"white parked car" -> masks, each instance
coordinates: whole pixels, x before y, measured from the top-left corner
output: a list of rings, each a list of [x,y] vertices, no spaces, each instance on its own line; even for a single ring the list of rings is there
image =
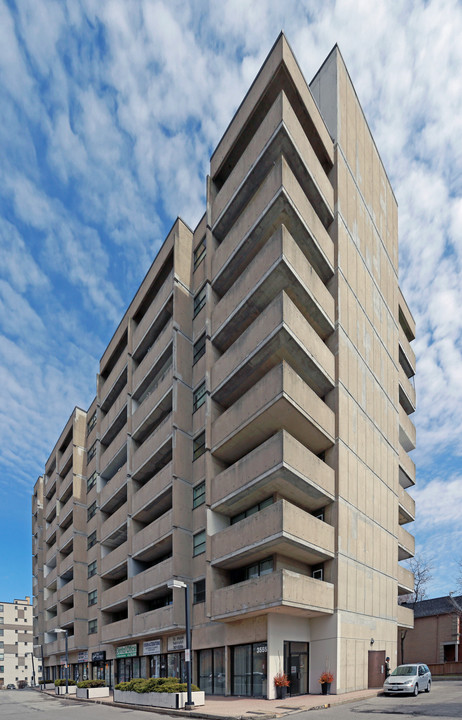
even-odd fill
[[[401,693],[410,693],[416,696],[423,691],[430,692],[432,680],[430,671],[426,664],[418,663],[416,664],[404,664],[397,667],[386,680],[383,686],[384,692],[388,694]]]

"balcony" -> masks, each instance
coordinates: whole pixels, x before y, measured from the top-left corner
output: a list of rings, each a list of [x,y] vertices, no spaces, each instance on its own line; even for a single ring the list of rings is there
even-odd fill
[[[406,452],[412,451],[416,446],[416,428],[403,408],[400,404],[399,409],[399,442]]]
[[[171,364],[158,380],[157,384],[153,386],[149,394],[143,401],[134,413],[132,417],[132,435],[135,440],[149,432],[166,412],[171,409],[172,405],[173,366]]]
[[[47,598],[44,598],[44,608],[48,610],[56,606],[58,601],[58,595],[57,591],[52,592]]]
[[[45,539],[48,544],[49,544],[56,532],[58,521],[58,519],[56,515],[52,522],[46,530]]]
[[[139,386],[145,377],[149,375],[155,366],[163,356],[168,348],[173,343],[173,319],[171,318],[155,339],[152,345],[147,353],[134,372],[132,379],[132,383],[133,393],[136,394]]]
[[[413,317],[410,311],[406,301],[400,288],[399,289],[399,296],[398,300],[399,304],[399,318],[400,326],[404,329],[407,339],[411,341],[415,339],[415,322]]]
[[[285,361],[271,370],[233,405],[217,419],[212,427],[212,452],[220,459],[230,463],[234,462],[252,450],[280,430],[284,429],[317,454],[325,450],[334,444],[335,430],[335,416],[331,410],[297,374]]]
[[[409,570],[405,568],[398,564],[398,595],[403,595],[412,593],[414,591],[415,583],[414,574]]]
[[[50,498],[53,492],[56,487],[56,471],[53,471],[53,472],[50,478],[46,481],[44,489],[44,498]],[[46,501],[44,501],[45,506],[46,505]]]
[[[308,450],[305,446],[285,431],[280,431],[215,477],[211,487],[211,508],[225,515],[236,515],[250,505],[256,504],[273,494],[278,493],[293,503],[312,511],[319,509],[333,501],[335,494],[335,477],[334,470]]]
[[[399,449],[399,482],[402,488],[408,488],[415,485],[416,473],[415,465],[407,453],[401,446]]]
[[[399,628],[405,628],[414,629],[414,614],[412,609],[405,607],[401,605],[397,605],[397,622]]]
[[[408,494],[404,488],[399,485],[398,490],[399,512],[399,523],[404,524],[415,520],[415,502],[413,498]]]
[[[124,639],[131,639],[130,624],[128,617],[127,619],[119,620],[119,621],[102,626],[101,633],[101,639],[102,643],[108,643]]]
[[[74,560],[73,553],[70,553],[69,555],[59,561],[59,575],[63,575],[67,573],[73,568],[74,564]]]
[[[125,424],[108,446],[103,450],[103,446],[101,446],[100,465],[101,471],[101,475],[105,475],[106,471],[114,464],[115,459],[119,459],[120,464],[119,467],[125,462],[126,454],[127,428]]]
[[[128,556],[128,541],[125,541],[101,559],[101,575],[110,578],[115,578],[123,576],[126,572],[126,564]]]
[[[150,635],[160,632],[164,633],[174,629],[179,632],[184,631],[184,608],[182,611],[173,604],[136,615],[133,619],[133,636],[149,634]]]
[[[107,539],[114,535],[127,523],[128,507],[127,502],[123,502],[125,503],[109,516],[101,525],[101,543],[106,544]],[[126,533],[126,526],[125,528],[125,535]]]
[[[66,530],[62,531],[59,537],[58,544],[59,550],[62,551],[66,549],[73,540],[74,532],[74,528],[72,523]]]
[[[56,583],[57,579],[57,566],[56,566],[48,572],[47,575],[44,575],[44,585],[45,587],[49,587]]]
[[[335,325],[335,314],[334,299],[284,225],[281,225],[264,245],[259,253],[245,269],[215,307],[212,316],[212,341],[223,353],[278,294],[284,291],[304,314],[307,320],[323,340],[333,332]]]
[[[400,561],[414,557],[415,553],[415,538],[407,531],[402,526],[398,526],[398,560]]]
[[[73,442],[71,441],[69,445],[65,450],[60,459],[59,464],[59,471],[58,471],[61,476],[65,476],[72,465],[73,455]]]
[[[218,193],[212,206],[212,225],[218,237],[222,237],[250,200],[252,196],[272,167],[282,154],[286,158],[325,226],[329,225],[333,218],[333,210],[334,204],[333,189],[322,166],[312,148],[309,141],[283,90],[277,97],[243,153]]]
[[[167,489],[171,486],[172,480],[173,464],[170,462],[149,480],[136,492],[132,498],[132,517],[136,518],[143,508],[152,502],[158,496],[164,494]]]
[[[100,374],[100,381],[99,394],[102,411],[107,413],[108,411],[120,393],[127,381],[127,352],[125,349],[116,362],[105,381]]]
[[[117,434],[126,422],[127,391],[126,386],[125,387],[115,401],[101,421],[100,430],[100,436],[101,440],[104,444],[108,444]]]
[[[138,559],[142,559],[143,553],[149,549],[154,549],[154,546],[166,540],[167,536],[171,535],[173,531],[172,522],[173,514],[171,509],[170,509],[134,535],[132,539],[132,556]]]
[[[70,518],[68,517],[72,514],[74,507],[74,498],[71,494],[71,497],[67,501],[64,506],[60,508],[58,516],[58,522],[59,526],[65,525],[69,522]]]
[[[281,157],[275,164],[259,188],[252,201],[243,211],[220,246],[216,249],[212,261],[212,281],[214,289],[222,296],[227,291],[262,248],[270,230],[283,223],[289,231],[321,279],[326,282],[334,273],[334,244],[285,159]]]
[[[141,595],[145,595],[161,586],[166,585],[169,580],[173,577],[173,558],[171,557],[132,577],[132,585],[133,597]]]
[[[73,607],[65,611],[61,611],[59,614],[59,622],[54,627],[65,627],[73,624],[75,620],[75,616],[76,612],[74,607]]]
[[[414,412],[416,407],[416,394],[414,385],[410,381],[401,365],[399,367],[399,401],[402,406],[408,415]]]
[[[132,580],[127,578],[127,579],[108,589],[102,592],[100,606],[102,610],[112,607],[126,604],[128,597],[131,596],[131,586]]]
[[[335,384],[335,362],[333,354],[287,295],[282,291],[217,361],[212,369],[212,398],[224,407],[230,406],[273,367],[285,360],[314,391],[318,396],[323,397]]]
[[[122,501],[125,502],[127,495],[127,464],[125,463],[117,472],[103,487],[100,493],[99,506],[103,512],[110,512],[115,508],[119,506]]]
[[[58,495],[58,499],[61,501],[62,498],[66,496],[67,492],[72,488],[73,484],[73,478],[74,476],[72,467],[71,467],[64,478],[62,479],[60,483]]]
[[[72,579],[66,583],[66,584],[59,588],[57,592],[57,596],[58,602],[62,602],[75,594],[75,588],[74,579]]]
[[[136,478],[141,478],[148,477],[154,473],[158,465],[162,463],[164,458],[171,456],[171,448],[173,429],[173,414],[171,412],[156,428],[153,434],[147,438],[133,454],[132,459],[132,475]]]
[[[408,378],[409,378],[415,375],[416,367],[416,359],[415,354],[404,332],[403,328],[399,325],[399,360]]]
[[[140,344],[144,345],[146,350],[152,343],[152,339],[149,335],[152,328],[162,310],[173,294],[173,284],[174,276],[173,269],[164,282],[155,298],[133,333],[133,354],[136,358],[141,352]]]
[[[314,579],[304,575],[283,569],[267,575],[211,591],[211,620],[234,621],[242,618],[264,613],[277,612],[284,608],[285,612],[294,615],[300,615],[304,617],[313,617],[325,615],[332,615],[334,610],[334,586],[329,583]]]
[[[212,565],[220,568],[231,569],[256,562],[272,554],[280,554],[310,565],[317,564],[334,557],[335,547],[334,528],[285,500],[281,500],[211,536],[211,551]]]

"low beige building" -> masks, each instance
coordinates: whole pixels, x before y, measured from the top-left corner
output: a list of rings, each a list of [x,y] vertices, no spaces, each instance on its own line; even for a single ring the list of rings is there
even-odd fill
[[[0,689],[13,684],[16,688],[22,683],[33,685],[39,682],[41,675],[41,661],[33,658],[33,634],[32,607],[29,596],[24,599],[16,599],[12,602],[0,601]]]
[[[413,590],[413,576],[398,563],[414,554],[414,539],[403,526],[414,519],[414,502],[406,490],[415,483],[415,467],[408,453],[415,447],[415,429],[409,416],[415,409],[414,321],[398,284],[398,224],[396,199],[337,46],[308,86],[286,40],[281,34],[211,157],[206,212],[194,231],[177,219],[101,359],[95,400],[87,412],[75,409],[48,460],[34,492],[34,605],[36,643],[43,645],[48,678],[64,673],[64,638],[52,631],[58,627],[68,630],[71,671],[74,677],[103,676],[110,683],[136,676],[184,674],[185,623],[184,591],[168,587],[173,578],[189,583],[192,596],[193,679],[208,693],[275,697],[274,675],[281,670],[289,674],[291,695],[320,691],[319,676],[326,668],[334,672],[333,692],[342,693],[375,684],[386,654],[396,659],[398,629],[413,626],[412,610],[398,605],[398,596]]]

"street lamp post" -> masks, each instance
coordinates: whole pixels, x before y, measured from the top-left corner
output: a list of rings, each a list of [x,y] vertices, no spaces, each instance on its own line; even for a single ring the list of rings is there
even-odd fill
[[[43,652],[43,645],[41,644],[39,645],[33,645],[33,651],[39,648],[40,648],[41,653],[41,657],[42,677],[42,683],[38,682],[39,686],[43,684],[44,687],[44,675],[45,671]],[[38,678],[40,678],[39,672],[38,674],[37,672]]]
[[[54,630],[55,633],[65,633],[65,674],[66,688],[65,692],[67,696],[68,693],[68,629],[56,628]]]
[[[191,639],[190,614],[189,585],[182,581],[173,579],[168,582],[168,588],[183,588],[185,591],[185,627],[186,637],[185,658],[187,681],[187,700],[184,709],[189,710],[194,709],[194,702],[192,701],[191,684]]]

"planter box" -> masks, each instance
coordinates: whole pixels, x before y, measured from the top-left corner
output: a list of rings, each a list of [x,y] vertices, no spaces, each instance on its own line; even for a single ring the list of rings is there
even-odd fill
[[[114,702],[116,702],[133,705],[158,707],[176,709],[184,708],[187,698],[187,692],[171,693],[139,693],[132,691],[123,691],[114,689]],[[196,706],[205,705],[205,695],[204,691],[192,692],[192,700]]]
[[[46,690],[54,690],[56,686],[55,687],[54,682],[50,683],[45,683],[45,685],[42,684],[45,691]]]
[[[103,697],[109,697],[110,691],[110,687],[96,687],[94,688],[77,688],[76,697],[82,699],[87,699]]]
[[[62,695],[66,694],[66,687],[64,686],[55,686],[55,691],[57,695]],[[69,685],[68,688],[68,694],[76,694],[77,686],[75,685]]]

